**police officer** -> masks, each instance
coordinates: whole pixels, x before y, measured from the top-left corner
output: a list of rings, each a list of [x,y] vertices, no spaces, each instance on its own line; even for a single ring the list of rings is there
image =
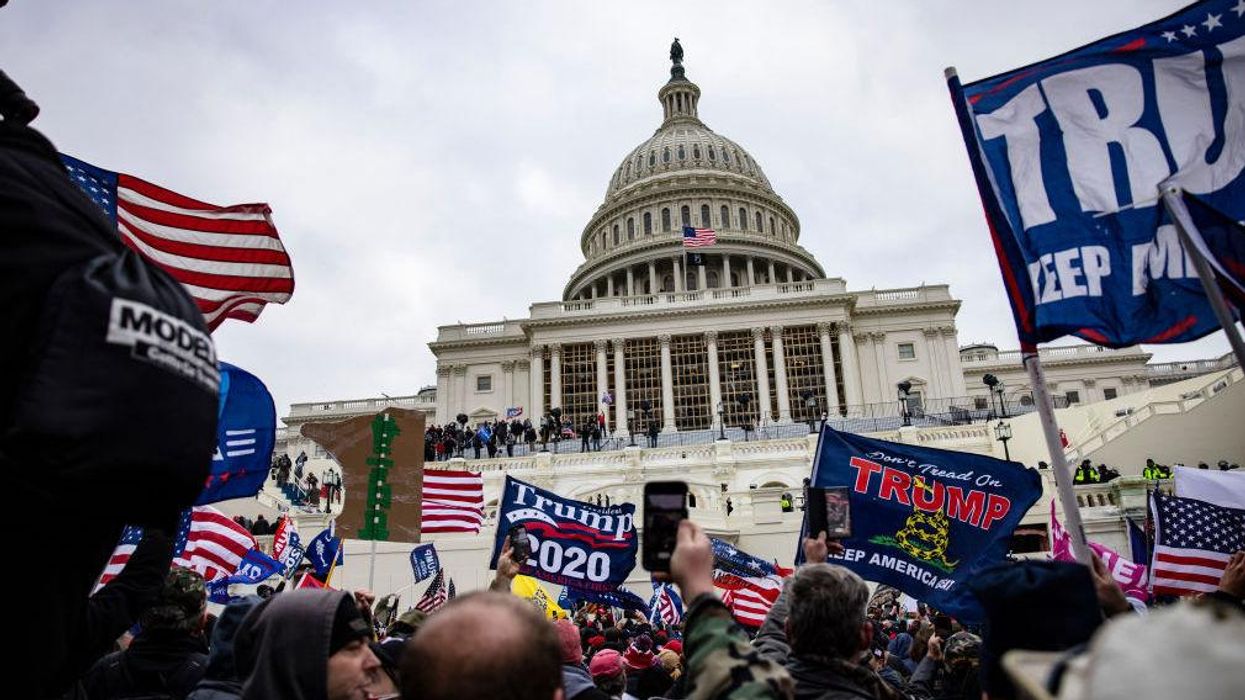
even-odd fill
[[[1076,471],[1074,479],[1074,483],[1078,485],[1099,483],[1100,477],[1097,469],[1093,467],[1090,459],[1084,459]]]

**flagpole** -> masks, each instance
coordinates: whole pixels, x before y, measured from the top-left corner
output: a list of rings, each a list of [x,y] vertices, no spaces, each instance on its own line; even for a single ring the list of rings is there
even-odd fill
[[[370,559],[368,585],[368,589],[374,591],[374,580],[376,561],[376,540],[372,539],[370,542]]]
[[[1227,306],[1223,293],[1215,280],[1215,275],[1205,256],[1206,249],[1203,237],[1193,220],[1181,196],[1181,190],[1175,186],[1163,191],[1162,198],[1165,206],[1175,222],[1182,246],[1193,264],[1205,294],[1219,323],[1228,339],[1239,366],[1245,367],[1245,344],[1236,327],[1236,322]]]
[[[1089,550],[1086,543],[1082,521],[1073,486],[1073,474],[1064,452],[1054,412],[1053,402],[1046,383],[1036,346],[1022,347],[1023,361],[1029,376],[1037,410],[1050,456],[1056,483],[1057,494],[1064,513],[1065,528],[1069,535],[1073,553],[1077,561],[1087,566],[1092,566]]]

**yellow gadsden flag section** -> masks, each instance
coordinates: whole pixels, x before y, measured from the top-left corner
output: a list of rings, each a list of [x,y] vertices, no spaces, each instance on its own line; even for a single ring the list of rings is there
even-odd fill
[[[555,598],[551,596],[547,592],[535,578],[524,575],[517,575],[512,582],[511,592],[516,595],[527,600],[539,611],[550,619],[569,619],[569,613],[563,608],[558,605]]]

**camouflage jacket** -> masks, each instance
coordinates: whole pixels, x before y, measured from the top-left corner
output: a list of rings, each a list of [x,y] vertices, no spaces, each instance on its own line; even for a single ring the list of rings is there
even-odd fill
[[[734,620],[725,606],[714,595],[704,594],[690,604],[685,625],[685,652],[688,668],[688,698],[692,700],[725,699],[793,698],[794,686],[790,676],[781,665],[765,658],[750,645],[747,636]]]

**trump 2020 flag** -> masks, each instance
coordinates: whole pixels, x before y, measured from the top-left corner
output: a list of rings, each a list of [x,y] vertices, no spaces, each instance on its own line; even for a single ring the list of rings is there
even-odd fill
[[[811,485],[820,487],[845,486],[850,489],[852,536],[842,541],[846,553],[834,560],[870,581],[892,586],[965,622],[982,620],[984,612],[965,585],[978,571],[1003,561],[1014,528],[1043,491],[1038,473],[1020,464],[969,453],[935,449],[871,439],[826,427],[822,430],[813,469]]]
[[[618,589],[635,566],[638,541],[635,529],[633,504],[601,506],[562,497],[551,492],[507,476],[503,492],[490,568],[495,568],[505,541],[512,527],[523,526],[527,531],[533,553],[528,560],[520,563],[521,573],[555,584],[572,586],[579,589],[609,592]]]
[[[1103,39],[1042,62],[962,86],[953,74],[947,78],[1023,347],[1071,334],[1109,347],[1190,341],[1219,328],[1191,263],[1159,198],[1162,189],[1180,188],[1235,222],[1245,218],[1245,5],[1239,0],[1198,2],[1156,22]]]
[[[414,576],[416,582],[422,581],[436,574],[441,568],[438,555],[434,543],[427,543],[416,546],[411,552],[410,559]]]
[[[276,419],[274,400],[262,381],[248,372],[228,363],[221,362],[219,399],[217,449],[213,456],[211,472],[195,505],[201,505],[238,498],[248,498],[256,495],[269,475],[274,444]]]
[[[252,549],[244,556],[237,569],[232,575],[220,578],[208,583],[208,592],[211,602],[224,604],[229,602],[231,598],[228,593],[228,587],[233,584],[258,584],[283,571],[282,563],[258,550]]]

